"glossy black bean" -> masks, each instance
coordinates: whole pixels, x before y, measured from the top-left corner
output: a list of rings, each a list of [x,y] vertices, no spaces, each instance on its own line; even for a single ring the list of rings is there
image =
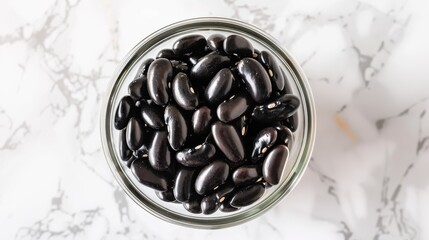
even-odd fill
[[[189,202],[194,191],[194,183],[196,172],[195,170],[186,168],[181,168],[178,172],[175,179],[175,182],[173,190],[174,195],[176,200],[180,202]]]
[[[183,207],[188,211],[195,214],[198,214],[202,212],[201,205],[201,197],[199,196],[194,196],[196,197],[192,197],[189,202],[185,202],[183,203]]]
[[[225,56],[215,53],[211,53],[199,59],[197,63],[193,66],[190,73],[190,77],[192,81],[196,81],[205,84],[209,81],[215,76],[217,72],[224,68],[228,67],[230,63],[230,61],[229,57]]]
[[[247,206],[255,202],[260,198],[261,198],[265,191],[265,186],[261,183],[256,183],[256,184],[245,186],[238,190],[236,194],[232,197],[231,202],[230,201],[231,206],[238,208]]]
[[[120,130],[126,127],[131,116],[133,111],[134,103],[133,99],[129,96],[125,96],[120,100],[117,108],[115,113],[114,126],[117,130]]]
[[[163,58],[170,60],[182,60],[183,58],[182,56],[175,54],[173,50],[171,49],[162,49],[161,52],[160,50],[156,56],[156,59]]]
[[[119,155],[121,160],[125,161],[129,160],[132,155],[133,152],[130,150],[127,144],[126,137],[126,129],[122,129],[119,135],[119,146],[118,151],[119,149]]]
[[[158,191],[162,191],[162,192],[166,191],[170,188],[172,184],[171,180],[167,174],[163,172],[157,172],[151,168],[149,162],[139,159],[137,159],[132,162],[131,167],[131,171],[137,180],[144,185],[154,189]]]
[[[187,75],[184,73],[179,73],[173,78],[172,91],[173,97],[177,104],[182,108],[186,110],[194,110],[198,105],[199,104],[198,97],[195,91],[192,87]]]
[[[247,96],[241,93],[237,93],[239,94],[233,96],[229,99],[223,102],[219,105],[217,109],[217,113],[218,119],[222,121],[223,122],[229,122],[236,119],[244,114],[247,110],[249,108],[250,102],[247,97]]]
[[[150,99],[150,97],[147,91],[147,77],[143,75],[143,76],[132,81],[129,85],[128,91],[130,96],[134,99],[136,100],[141,99]]]
[[[144,131],[145,133],[144,125],[140,120],[134,117],[132,117],[129,121],[127,126],[126,133],[126,138],[127,144],[129,148],[130,149],[134,151],[138,149],[143,145],[144,141]]]
[[[220,204],[219,210],[222,212],[227,213],[233,212],[238,210],[241,208],[237,208],[230,205],[230,198],[229,201],[226,200]]]
[[[163,119],[164,109],[161,107],[153,103],[148,104],[146,103],[141,103],[139,107],[142,118],[147,125],[152,128],[157,130],[161,129],[165,127],[165,124]]]
[[[251,157],[252,161],[256,162],[262,160],[264,157],[266,153],[274,144],[277,141],[278,133],[276,129],[272,127],[268,127],[260,131],[255,137],[252,150]]]
[[[246,88],[250,95],[256,103],[260,104],[267,100],[270,96],[272,92],[272,87],[270,79],[268,74],[260,63],[254,59],[250,58],[245,58],[240,60],[237,67],[240,76],[245,82]]]
[[[217,73],[209,83],[205,91],[205,98],[214,106],[221,102],[227,98],[232,88],[233,84],[235,80],[233,75],[229,68],[223,68]]]
[[[181,55],[193,53],[203,52],[206,46],[206,41],[205,37],[201,35],[196,34],[194,35],[188,35],[179,39],[174,42],[173,46],[173,50],[175,54]]]
[[[278,135],[278,139],[277,142],[284,144],[289,147],[291,147],[293,143],[294,139],[294,137],[292,131],[287,127],[283,125],[276,125],[274,126],[277,131]]]
[[[216,149],[214,145],[207,142],[192,148],[183,149],[182,151],[177,152],[176,157],[177,162],[187,167],[198,167],[206,165],[211,161],[216,152]]]
[[[176,201],[176,200],[173,193],[172,189],[169,189],[169,190],[165,192],[155,191],[156,196],[161,200],[167,202],[172,202]]]
[[[220,34],[211,34],[207,39],[207,44],[210,49],[214,51],[223,51],[223,41],[225,40],[225,36],[224,36]]]
[[[272,185],[277,185],[279,182],[282,176],[284,169],[286,163],[288,158],[289,153],[289,149],[284,145],[278,145],[270,151],[265,159],[264,159],[262,171],[264,179],[266,182]]]
[[[296,112],[295,114],[285,120],[284,121],[283,123],[293,132],[295,132],[297,129],[299,125],[299,120],[298,115]]]
[[[275,100],[255,107],[252,112],[252,117],[257,121],[264,122],[281,121],[286,119],[294,114],[297,110],[300,104],[299,98],[294,95],[290,94],[286,94],[281,96]]]
[[[297,129],[299,125],[299,119],[298,114],[295,113],[295,114],[289,117],[285,120],[284,119],[283,124],[287,126],[292,132],[295,132]],[[291,85],[291,81],[294,81],[292,80],[288,80],[286,75],[283,70],[281,70],[283,77],[285,80],[285,86],[283,91],[281,92],[284,94],[292,94],[293,92]]]
[[[169,167],[171,163],[171,154],[168,146],[167,133],[166,131],[156,131],[153,138],[148,152],[149,160],[150,163],[153,169],[161,171],[163,170],[167,170]]]
[[[204,214],[210,214],[214,213],[225,200],[228,194],[234,190],[234,186],[231,184],[225,184],[220,187],[215,192],[208,195],[204,197],[201,201],[201,208]]]
[[[237,168],[234,172],[232,176],[233,182],[237,185],[242,185],[256,182],[256,181],[262,177],[262,174],[259,166],[255,165],[252,165],[248,166],[244,166]]]
[[[169,93],[168,84],[171,80],[173,71],[171,63],[167,59],[163,58],[159,58],[154,61],[149,67],[147,75],[148,92],[151,98],[156,104],[161,105],[166,105],[169,100]]]
[[[209,129],[210,124],[212,117],[211,109],[205,106],[202,106],[195,111],[192,116],[192,119],[193,133],[198,135],[201,134],[206,133]]]
[[[229,182],[224,184],[217,189],[211,194],[215,195],[219,202],[222,203],[227,197],[230,193],[234,191],[235,187],[235,186],[233,183]]]
[[[215,188],[223,184],[226,180],[229,174],[229,168],[228,164],[221,160],[216,160],[203,168],[198,175],[195,182],[195,189],[198,194],[204,195],[211,191]]]
[[[138,70],[137,71],[135,78],[136,79],[146,75],[149,67],[152,62],[155,60],[151,58],[150,58],[143,60],[143,61],[140,66]]]
[[[265,51],[261,51],[258,58],[259,61],[264,67],[268,73],[269,76],[272,81],[272,85],[275,90],[283,91],[285,84],[285,80],[283,77],[283,75],[279,66],[274,58],[269,52]]]
[[[237,35],[230,35],[224,40],[223,45],[224,51],[231,56],[233,56],[241,58],[248,57],[252,57],[253,55],[253,47],[251,43],[248,40],[241,36]]]
[[[167,126],[168,134],[168,140],[172,148],[177,151],[178,150],[183,146],[186,140],[188,133],[188,129],[186,121],[181,111],[175,106],[170,104],[165,109],[164,116],[164,120]]]
[[[220,204],[218,200],[214,194],[210,194],[202,198],[201,203],[201,205],[202,213],[206,215],[212,214],[218,210]]]
[[[234,162],[238,162],[244,160],[244,149],[242,141],[240,137],[235,128],[231,125],[223,123],[219,121],[212,125],[212,131],[213,137],[216,143],[219,148],[230,161]]]
[[[291,94],[293,93],[291,83],[292,79],[288,79],[287,74],[283,71],[284,70],[280,68],[280,71],[282,76],[284,80],[284,88],[282,92],[280,93],[285,94]]]

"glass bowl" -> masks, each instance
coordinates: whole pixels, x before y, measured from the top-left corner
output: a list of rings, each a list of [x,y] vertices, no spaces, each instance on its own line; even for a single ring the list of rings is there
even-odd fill
[[[114,74],[106,95],[101,114],[101,136],[104,153],[111,170],[117,181],[131,199],[148,212],[162,219],[173,223],[190,227],[211,229],[228,227],[242,223],[261,215],[276,204],[294,188],[302,176],[309,162],[315,138],[315,112],[312,94],[307,80],[301,68],[288,52],[281,48],[280,44],[265,32],[251,25],[236,20],[223,18],[197,18],[183,21],[162,28],[141,41],[129,52],[119,65]],[[301,99],[301,105],[297,113],[299,118],[298,127],[294,134],[295,140],[290,152],[289,158],[285,168],[283,176],[279,184],[267,189],[263,197],[253,204],[230,213],[217,212],[211,215],[193,214],[184,209],[182,204],[175,204],[161,201],[155,194],[154,190],[140,184],[135,178],[128,167],[120,159],[117,146],[119,133],[113,126],[115,110],[121,97],[127,94],[128,84],[133,80],[142,61],[147,58],[154,58],[159,50],[166,48],[171,48],[175,40],[183,36],[197,33],[207,37],[212,34],[219,33],[225,36],[236,34],[246,37],[256,49],[270,51],[277,59],[278,63],[285,73],[290,82],[293,93]]]

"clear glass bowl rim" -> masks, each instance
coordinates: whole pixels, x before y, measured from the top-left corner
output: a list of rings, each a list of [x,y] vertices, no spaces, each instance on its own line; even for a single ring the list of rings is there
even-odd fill
[[[123,59],[115,71],[105,96],[100,115],[101,138],[104,155],[115,178],[126,194],[142,208],[151,214],[166,221],[180,225],[189,227],[207,229],[216,229],[234,226],[245,222],[255,218],[268,210],[274,206],[290,192],[297,184],[305,171],[310,160],[314,144],[316,132],[316,119],[315,106],[311,90],[307,79],[302,69],[287,50],[283,49],[279,43],[272,37],[265,32],[250,24],[233,19],[217,17],[202,17],[185,20],[171,24],[160,29],[140,41]],[[176,214],[174,212],[163,209],[141,195],[128,181],[120,166],[112,145],[111,134],[111,129],[112,123],[110,117],[112,113],[114,100],[117,96],[114,93],[116,88],[120,86],[120,80],[127,72],[132,65],[129,65],[141,56],[140,55],[149,49],[153,45],[160,41],[171,34],[196,29],[208,29],[219,30],[226,29],[232,31],[241,31],[258,39],[265,45],[278,54],[289,66],[302,90],[301,99],[304,98],[305,108],[304,114],[306,121],[305,127],[303,144],[300,149],[301,153],[295,164],[293,174],[287,183],[283,184],[261,203],[235,215],[228,216],[218,219],[205,219],[188,217]]]

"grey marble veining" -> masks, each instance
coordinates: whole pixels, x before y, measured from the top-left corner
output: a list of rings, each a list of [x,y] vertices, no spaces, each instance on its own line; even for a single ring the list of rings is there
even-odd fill
[[[429,33],[424,30],[429,20],[427,1],[278,1],[258,1],[224,0],[214,5],[195,0],[174,1],[66,1],[44,0],[40,1],[1,1],[0,6],[0,70],[2,74],[0,92],[0,227],[0,239],[217,239],[227,236],[234,239],[417,239],[429,238],[429,183],[427,172],[429,168],[429,80],[429,46]],[[140,40],[160,27],[176,21],[197,16],[220,16],[236,18],[254,24],[273,36],[299,60],[308,76],[315,97],[318,120],[318,135],[312,160],[306,173],[297,188],[276,207],[257,219],[236,227],[213,231],[188,229],[164,222],[143,211],[127,197],[115,181],[104,159],[99,140],[99,109],[110,77],[121,58]]]

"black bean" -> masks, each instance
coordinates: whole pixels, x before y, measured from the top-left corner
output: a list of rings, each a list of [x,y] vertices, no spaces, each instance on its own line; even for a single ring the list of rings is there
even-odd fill
[[[296,113],[290,117],[287,118],[283,123],[293,132],[295,132],[297,129],[299,125],[299,121],[298,114]]]
[[[169,189],[169,190],[165,192],[155,191],[156,196],[161,200],[167,202],[172,202],[176,201],[176,200],[173,193],[172,189]]]
[[[268,183],[272,185],[277,185],[279,182],[282,176],[284,169],[286,163],[288,158],[289,153],[289,149],[284,145],[278,145],[270,151],[265,159],[264,159],[262,172],[263,174],[264,180]]]
[[[122,129],[119,135],[119,155],[121,160],[125,161],[129,160],[132,155],[132,151],[129,148],[127,144],[126,137],[126,129]]]
[[[203,168],[198,175],[195,182],[195,189],[198,194],[204,195],[223,184],[226,180],[229,174],[229,168],[228,164],[220,160],[216,160]]]
[[[207,142],[192,148],[184,149],[181,151],[177,152],[176,157],[177,162],[183,165],[183,166],[192,167],[198,167],[206,165],[211,161],[216,152],[216,150],[213,144]]]
[[[214,194],[210,194],[212,195],[208,195],[202,198],[201,203],[202,214],[208,215],[213,213],[216,212],[219,207],[219,202]]]
[[[242,185],[256,182],[256,181],[262,177],[262,175],[260,167],[256,165],[252,165],[248,166],[244,166],[237,168],[234,172],[232,176],[233,182],[237,185]]]
[[[232,88],[233,84],[235,80],[233,75],[229,68],[223,68],[217,73],[209,83],[205,91],[205,96],[208,102],[209,101],[212,105],[216,105],[227,98]]]
[[[217,211],[217,210],[222,203],[228,198],[228,194],[232,192],[234,190],[234,186],[231,184],[225,184],[220,187],[214,192],[208,195],[207,195],[202,199],[201,204],[202,212],[205,214],[211,214]]]
[[[158,172],[154,170],[150,167],[150,164],[146,161],[139,159],[137,159],[132,162],[131,167],[131,171],[138,181],[144,185],[154,189],[158,191],[162,191],[162,192],[166,191],[171,187],[172,183],[171,179],[169,178],[168,174],[162,172]]]
[[[261,183],[256,183],[256,184],[245,186],[238,190],[236,194],[232,197],[231,202],[230,201],[231,206],[238,208],[247,206],[255,202],[260,198],[261,198],[265,191],[265,186]]]
[[[235,187],[236,186],[232,183],[225,183],[217,189],[211,194],[215,195],[219,202],[222,203],[229,194],[234,191]]]
[[[134,105],[134,102],[130,96],[125,96],[120,100],[117,108],[115,113],[114,126],[117,130],[120,130],[126,127],[130,118],[131,117]]]
[[[134,151],[138,149],[143,145],[144,141],[144,126],[142,122],[138,119],[134,117],[132,117],[129,121],[127,126],[126,133],[126,138],[127,144],[129,148],[130,149]]]
[[[145,59],[141,64],[139,68],[135,77],[135,79],[139,78],[146,75],[149,67],[154,60],[155,59],[149,58],[147,59]]]
[[[216,74],[218,71],[229,66],[230,62],[230,61],[229,57],[225,56],[215,53],[211,53],[199,59],[197,63],[193,66],[190,73],[190,77],[192,81],[197,81],[202,83],[206,83],[212,79]]]
[[[220,211],[227,213],[236,211],[240,209],[241,208],[237,208],[230,205],[230,198],[229,201],[225,200],[225,201],[221,203],[220,208],[219,206]]]
[[[199,104],[198,97],[195,91],[192,87],[189,80],[187,75],[184,73],[179,73],[174,77],[172,87],[172,91],[174,99],[179,106],[186,110],[194,110],[198,105]]]
[[[218,121],[212,125],[212,133],[215,141],[220,150],[221,150],[230,161],[234,162],[238,162],[244,160],[244,149],[242,141],[239,135],[233,126],[228,124],[223,123]]]
[[[163,58],[170,60],[182,60],[183,58],[182,56],[175,54],[173,50],[171,49],[163,49],[157,54],[156,59]]]
[[[150,127],[157,130],[161,129],[165,127],[165,124],[163,119],[164,109],[161,107],[153,103],[148,104],[146,103],[141,103],[139,107],[140,109],[140,113],[145,123]]]
[[[175,179],[175,182],[173,190],[174,195],[176,200],[180,202],[189,202],[194,191],[194,179],[196,174],[196,170],[185,168],[181,168],[178,172]]]
[[[281,96],[275,100],[265,104],[256,106],[252,112],[252,116],[256,121],[265,122],[279,121],[284,120],[293,115],[297,110],[300,104],[300,100],[294,95],[290,94],[286,94]]]
[[[287,127],[283,125],[275,125],[274,127],[276,128],[278,135],[278,142],[284,144],[290,148],[292,145],[294,141],[294,137],[292,131]]]
[[[186,140],[188,132],[188,129],[186,121],[183,115],[179,109],[175,106],[170,104],[165,109],[164,116],[164,120],[167,126],[168,134],[168,140],[170,144],[171,147],[175,150],[179,150],[184,144]]]
[[[225,52],[231,56],[233,56],[241,58],[248,57],[252,57],[253,55],[253,47],[251,43],[246,39],[244,37],[237,35],[230,35],[224,40],[223,47]]]
[[[285,80],[283,77],[283,75],[279,66],[274,58],[269,52],[265,51],[261,51],[258,58],[259,61],[264,67],[268,73],[269,76],[272,81],[273,88],[277,90],[282,91],[284,88],[285,84]]]
[[[148,154],[149,158],[149,161],[153,169],[161,171],[163,170],[167,170],[169,167],[171,163],[171,154],[168,146],[167,133],[168,132],[162,131],[157,131],[154,135],[152,142],[150,146]]]
[[[186,54],[203,52],[205,49],[206,45],[206,41],[205,37],[201,35],[196,34],[194,35],[188,35],[179,39],[174,42],[173,46],[173,50],[175,54],[182,55]]]
[[[270,79],[268,74],[260,63],[254,59],[250,58],[245,58],[240,60],[237,67],[240,76],[245,82],[246,88],[250,95],[253,99],[258,104],[262,103],[270,97],[272,91],[272,87]]]
[[[287,79],[287,75],[286,74],[283,70],[283,69],[280,68],[280,71],[282,76],[284,80],[284,88],[282,92],[282,94],[293,94],[293,92],[292,87],[290,82],[294,80],[291,80]]]
[[[166,105],[169,100],[168,88],[168,84],[171,80],[173,71],[171,63],[167,59],[163,58],[159,58],[154,61],[149,67],[147,75],[147,79],[148,91],[151,98],[156,104],[161,105]]]
[[[199,196],[194,196],[188,201],[190,202],[185,202],[183,203],[183,207],[188,211],[195,214],[198,214],[202,212],[201,205],[201,197]]]
[[[129,94],[132,98],[136,100],[141,99],[150,99],[150,97],[147,91],[147,77],[143,75],[143,76],[134,80],[129,84],[129,88],[128,90]]]
[[[220,34],[211,34],[207,39],[207,44],[210,49],[214,51],[223,51],[223,41],[225,40],[225,36],[224,36]]]
[[[236,119],[246,112],[250,104],[250,102],[247,97],[247,96],[241,93],[237,93],[239,94],[233,96],[229,99],[223,102],[218,106],[217,111],[217,115],[219,119],[223,122],[229,122]]]
[[[277,140],[278,133],[276,129],[272,127],[268,127],[260,131],[256,136],[254,140],[252,152],[251,157],[252,161],[256,162],[262,160],[265,154]]]
[[[209,130],[209,126],[212,118],[211,109],[205,106],[202,106],[195,111],[192,116],[192,122],[193,130],[194,134],[198,134],[197,135],[205,133]]]

